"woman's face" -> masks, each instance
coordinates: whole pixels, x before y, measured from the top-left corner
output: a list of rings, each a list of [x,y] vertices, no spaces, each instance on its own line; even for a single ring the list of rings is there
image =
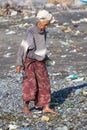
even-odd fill
[[[50,23],[50,21],[49,20],[45,20],[42,22],[38,22],[37,27],[38,25],[39,29],[44,30]]]

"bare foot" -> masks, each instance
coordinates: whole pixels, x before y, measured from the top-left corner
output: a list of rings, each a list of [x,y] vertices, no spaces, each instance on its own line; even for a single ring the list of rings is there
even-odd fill
[[[56,115],[59,113],[49,108],[44,108],[43,111],[43,113],[50,113]]]
[[[25,107],[23,109],[23,113],[26,114],[30,115],[31,114],[33,113],[30,111]]]

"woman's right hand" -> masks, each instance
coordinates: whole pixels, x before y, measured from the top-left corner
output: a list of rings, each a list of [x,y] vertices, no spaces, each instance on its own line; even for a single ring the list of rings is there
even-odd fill
[[[17,66],[16,69],[16,73],[20,73],[20,72],[22,68],[22,66]]]

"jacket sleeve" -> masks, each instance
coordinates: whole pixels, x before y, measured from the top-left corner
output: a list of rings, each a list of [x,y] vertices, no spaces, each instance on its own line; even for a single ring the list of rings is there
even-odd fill
[[[25,37],[22,41],[20,45],[18,50],[17,59],[16,66],[19,66],[17,65],[22,66],[24,65],[25,57],[26,59],[26,54],[28,49],[33,49],[34,47],[34,41],[32,33],[29,31],[28,31],[25,36]]]
[[[16,66],[23,66],[23,60],[24,52],[24,48],[22,44],[23,44],[23,39],[18,49],[17,58],[16,62]]]

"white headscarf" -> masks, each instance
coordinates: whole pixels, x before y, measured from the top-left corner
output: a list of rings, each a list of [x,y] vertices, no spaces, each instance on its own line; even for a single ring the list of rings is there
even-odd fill
[[[50,13],[46,10],[40,10],[37,14],[36,18],[38,19],[38,20],[43,22],[45,20],[49,20],[50,22],[52,18],[52,14]]]

